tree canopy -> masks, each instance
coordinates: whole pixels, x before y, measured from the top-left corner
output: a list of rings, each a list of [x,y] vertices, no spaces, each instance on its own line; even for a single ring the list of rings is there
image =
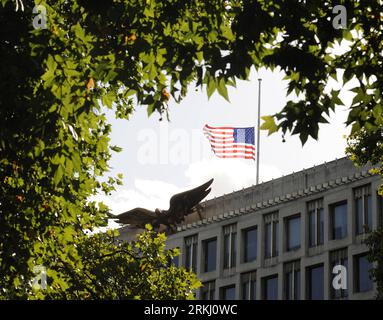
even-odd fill
[[[326,85],[331,76],[344,84],[354,78],[360,83],[353,90],[356,94],[351,106],[347,123],[355,134],[365,129],[368,135],[375,135],[382,126],[382,1],[260,0],[212,0],[168,1],[150,0],[44,1],[0,0],[0,110],[0,285],[2,297],[27,297],[31,294],[29,282],[33,275],[33,266],[46,265],[52,288],[59,292],[70,290],[66,271],[55,267],[66,264],[66,270],[85,267],[80,256],[78,244],[82,241],[85,229],[93,229],[106,224],[108,210],[104,205],[89,201],[89,196],[98,192],[110,193],[121,180],[121,176],[101,179],[107,172],[111,153],[120,149],[109,144],[110,126],[105,119],[104,108],[115,109],[116,117],[128,119],[136,107],[146,106],[149,115],[156,111],[162,116],[168,116],[167,104],[170,98],[180,103],[192,83],[205,89],[209,97],[216,91],[228,100],[227,86],[235,86],[237,79],[247,79],[251,68],[278,68],[286,73],[288,92],[295,92],[299,98],[289,100],[281,112],[265,119],[264,130],[296,133],[304,144],[309,136],[317,139],[319,123],[327,121],[325,117],[340,104],[339,91],[327,90]],[[332,7],[342,4],[347,9],[347,29],[334,29]],[[32,19],[39,18],[32,10],[37,3],[46,9],[47,28],[34,28]],[[350,40],[350,49],[341,55],[330,49],[343,40]]]
[[[84,236],[78,243],[78,252],[84,267],[75,269],[64,265],[58,265],[55,270],[63,272],[67,275],[66,281],[69,287],[59,290],[50,288],[49,283],[45,292],[40,289],[34,297],[39,298],[39,294],[46,298],[53,299],[99,299],[116,300],[135,299],[154,300],[195,299],[195,289],[200,287],[201,283],[195,274],[174,264],[175,259],[180,253],[179,249],[165,250],[166,234],[152,231],[152,227],[148,225],[146,230],[138,236],[137,240],[129,243],[118,239],[118,232],[110,230],[104,233],[98,233],[91,236]]]

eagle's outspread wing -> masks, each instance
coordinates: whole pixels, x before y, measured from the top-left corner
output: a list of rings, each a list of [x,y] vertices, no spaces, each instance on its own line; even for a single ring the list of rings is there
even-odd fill
[[[157,217],[157,216],[154,211],[153,211],[138,207],[138,208],[133,209],[123,213],[116,216],[117,220],[118,223],[127,224],[138,227],[144,227],[146,223],[147,224],[153,224],[153,222]]]
[[[170,200],[170,205],[169,210],[162,210],[156,209],[156,211],[152,211],[142,208],[136,208],[118,215],[114,217],[118,223],[124,224],[128,224],[134,227],[144,228],[145,224],[150,224],[156,228],[160,228],[160,224],[166,226],[169,230],[173,230],[175,225],[181,223],[186,216],[196,211],[198,205],[211,191],[210,187],[214,179],[212,179],[198,187],[172,196]]]
[[[211,189],[209,188],[213,181],[213,178],[207,182],[193,189],[174,195],[170,200],[170,206],[168,212],[167,210],[167,215],[169,219],[172,223],[179,223],[183,220],[186,215],[193,213],[196,206],[210,193]]]

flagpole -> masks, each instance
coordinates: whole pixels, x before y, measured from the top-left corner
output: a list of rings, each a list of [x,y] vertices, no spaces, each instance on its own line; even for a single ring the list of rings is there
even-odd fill
[[[258,105],[257,124],[257,165],[256,182],[257,186],[259,183],[259,166],[260,160],[259,156],[260,152],[260,112],[261,94],[261,83],[262,79],[260,77],[258,80],[259,84],[258,101]]]

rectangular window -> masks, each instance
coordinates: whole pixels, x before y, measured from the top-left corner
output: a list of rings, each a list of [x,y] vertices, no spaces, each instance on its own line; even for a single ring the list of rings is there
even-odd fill
[[[312,247],[318,246],[323,244],[324,240],[324,216],[323,203],[323,199],[318,199],[307,203],[308,208],[309,220],[308,218],[309,226],[309,246]]]
[[[287,243],[286,247],[287,251],[291,251],[299,249],[301,245],[301,239],[300,235],[301,235],[300,229],[301,224],[300,215],[294,215],[296,216],[286,218],[285,227],[286,225],[286,243]]]
[[[223,300],[235,300],[235,285],[231,285],[233,286],[229,286],[221,288],[221,297],[219,297]]]
[[[370,276],[370,271],[372,268],[372,264],[368,261],[367,256],[367,254],[363,254],[355,257],[356,279],[356,292],[365,292],[369,291],[373,289],[373,281]]]
[[[265,231],[265,257],[268,258],[274,257],[278,256],[279,252],[279,228],[278,213],[272,213],[274,214],[269,214],[265,216],[264,215]]]
[[[253,228],[246,229],[243,231],[244,247],[244,262],[248,262],[255,261],[257,258],[257,227],[251,227]]]
[[[215,281],[212,281],[203,283],[201,289],[201,299],[204,300],[214,300],[215,292]]]
[[[361,234],[370,232],[372,229],[372,205],[371,188],[370,184],[365,186],[354,189],[355,212],[356,226],[356,234]]]
[[[184,241],[185,249],[185,268],[191,270],[196,273],[197,261],[197,251],[198,239],[198,235],[194,235],[192,236],[186,237]]]
[[[301,292],[300,290],[301,282],[300,261],[298,260],[296,261],[290,262],[285,264],[284,267],[284,271],[285,279],[284,283],[285,299],[288,300],[300,300],[301,298]]]
[[[330,252],[330,261],[331,265],[330,274],[330,285],[331,299],[346,299],[348,296],[348,261],[347,248],[343,249],[337,250]],[[344,272],[336,269],[335,269],[337,266],[341,266],[345,268],[346,273],[345,274],[345,280],[341,276],[340,272]],[[335,282],[336,287],[334,287],[334,283],[335,276],[339,280]]]
[[[263,300],[277,300],[278,298],[278,275],[274,275],[266,278],[263,278]]]
[[[254,271],[252,272],[245,273],[241,275],[242,296],[242,300],[256,300],[256,272]]]
[[[308,267],[307,271],[309,285],[308,286],[308,299],[311,300],[323,300],[324,298],[324,267],[322,263],[321,265],[319,265]]]
[[[331,213],[332,235],[332,239],[342,239],[346,237],[347,235],[347,205],[346,201],[341,203],[337,204],[331,206]]]
[[[217,241],[216,238],[212,238],[214,239],[205,240],[203,243],[204,253],[204,272],[210,272],[215,270],[216,268],[217,245]]]
[[[224,269],[229,269],[235,267],[236,263],[236,226],[237,225],[234,224],[226,226],[223,228],[224,244]]]

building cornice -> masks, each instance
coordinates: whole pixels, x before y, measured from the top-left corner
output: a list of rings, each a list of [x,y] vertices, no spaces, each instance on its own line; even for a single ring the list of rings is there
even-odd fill
[[[362,170],[351,175],[342,177],[326,182],[290,193],[285,194],[262,202],[257,202],[252,205],[232,210],[227,211],[223,213],[191,223],[181,225],[177,227],[177,232],[185,231],[190,229],[199,228],[213,223],[230,219],[276,206],[280,204],[295,200],[301,198],[317,194],[324,191],[340,186],[348,184],[375,175],[371,174],[369,170]]]

